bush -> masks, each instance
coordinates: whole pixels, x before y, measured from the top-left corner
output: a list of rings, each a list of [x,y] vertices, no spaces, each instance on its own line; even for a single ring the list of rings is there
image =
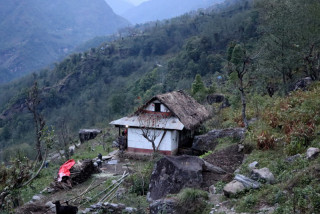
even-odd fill
[[[136,173],[128,177],[127,181],[130,186],[129,192],[132,193],[134,193],[138,195],[146,195],[147,191],[148,192],[151,174],[152,174],[153,166],[153,162],[149,162],[149,163],[145,165],[142,169],[138,169]]]
[[[182,190],[181,191],[178,195],[178,198],[179,204],[186,214],[190,213],[191,214],[201,213],[206,209],[208,205],[206,202],[207,199],[208,201],[208,192],[207,192],[200,190],[191,188],[187,188]]]
[[[287,144],[286,151],[288,155],[293,155],[303,151],[315,139],[316,135],[316,129],[320,122],[320,95],[320,84],[315,84],[312,90],[307,92],[299,91],[293,93],[289,96],[285,98],[281,98],[277,99],[272,107],[266,109],[263,118],[269,125],[275,131],[280,131],[284,135],[284,139]],[[267,136],[267,133],[262,133],[260,136],[262,145],[269,143],[273,143],[272,136]]]
[[[265,150],[274,149],[275,145],[275,140],[274,136],[269,133],[265,131],[263,131],[257,138],[257,145],[258,149],[263,150]]]

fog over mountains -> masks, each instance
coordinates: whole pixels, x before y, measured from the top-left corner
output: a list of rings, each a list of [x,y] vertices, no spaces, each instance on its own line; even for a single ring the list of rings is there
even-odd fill
[[[137,23],[142,23],[150,21],[161,20],[170,18],[178,16],[190,11],[199,9],[200,8],[206,8],[213,5],[217,3],[223,2],[223,0],[150,0],[145,2],[144,2],[139,5],[128,10],[121,14],[121,15],[134,24]]]
[[[115,32],[118,28],[130,25],[125,19],[115,14],[104,0],[57,0],[53,1],[47,0],[30,0],[26,1],[14,0],[0,0],[0,83],[5,82],[29,72],[37,70],[59,59],[69,53],[76,46],[96,36],[106,35]]]

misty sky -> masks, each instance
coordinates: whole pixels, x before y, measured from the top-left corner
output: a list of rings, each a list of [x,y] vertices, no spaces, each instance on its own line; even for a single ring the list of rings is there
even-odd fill
[[[147,0],[127,0],[130,2],[136,5],[137,5],[145,1],[149,1]]]

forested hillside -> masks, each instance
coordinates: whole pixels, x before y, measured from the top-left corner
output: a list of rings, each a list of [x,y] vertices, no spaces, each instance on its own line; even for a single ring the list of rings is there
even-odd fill
[[[44,115],[47,125],[53,125],[58,131],[65,123],[74,134],[79,128],[98,127],[107,127],[110,120],[130,113],[147,99],[156,94],[179,89],[189,90],[197,74],[201,76],[205,86],[195,91],[190,91],[200,102],[205,103],[205,96],[209,93],[217,92],[226,94],[229,98],[232,107],[236,109],[242,107],[238,88],[242,89],[249,102],[258,96],[282,96],[288,94],[296,81],[302,77],[310,76],[314,81],[319,78],[319,59],[320,3],[315,0],[304,2],[298,1],[260,0],[253,3],[248,0],[239,0],[226,3],[216,8],[195,13],[186,14],[180,17],[162,22],[156,22],[128,29],[117,39],[82,53],[72,54],[50,71],[43,71],[38,75],[34,74],[7,85],[0,87],[0,129],[1,149],[5,149],[23,143],[23,151],[31,155],[34,136],[32,115],[28,112],[25,102],[28,90],[36,80],[41,91],[40,111]],[[237,81],[241,76],[243,84],[240,88]],[[238,75],[241,67],[245,72]]]
[[[39,69],[45,67],[70,53],[78,45],[97,36],[103,36],[113,33],[119,28],[128,26],[129,22],[114,13],[104,0],[96,0],[92,1],[82,0],[59,1],[37,0],[24,1],[14,0],[10,1],[2,0],[0,2],[0,68],[0,84],[8,81],[14,78]]]

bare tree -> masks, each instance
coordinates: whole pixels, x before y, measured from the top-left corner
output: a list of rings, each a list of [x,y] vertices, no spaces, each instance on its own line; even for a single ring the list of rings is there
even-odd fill
[[[29,186],[33,181],[37,177],[38,177],[46,161],[47,155],[52,146],[54,137],[54,130],[52,129],[50,130],[45,126],[42,131],[41,140],[44,144],[44,154],[43,159],[40,165],[36,169],[33,164],[38,162],[36,159],[34,162],[30,161],[25,157],[21,159],[15,159],[10,168],[4,165],[0,165],[0,174],[2,175],[0,180],[0,184],[3,188],[0,191],[0,212],[3,210],[9,209],[14,207],[19,206],[19,200],[20,194],[18,194],[22,187]]]
[[[34,124],[35,126],[36,138],[36,142],[37,158],[35,158],[39,161],[41,161],[43,160],[41,148],[41,142],[42,132],[45,126],[45,121],[38,108],[41,101],[40,97],[39,96],[39,91],[37,82],[35,81],[33,86],[30,90],[28,94],[28,98],[26,99],[26,103],[29,110],[33,115]]]
[[[160,113],[153,114],[147,113],[140,113],[138,117],[141,133],[141,134],[147,141],[151,143],[153,150],[154,154],[158,151],[161,144],[166,134],[166,130],[163,131],[168,121],[168,116],[165,115]],[[161,138],[158,144],[159,145],[156,145],[156,141],[161,135]]]
[[[71,155],[72,155],[69,149],[69,146],[72,144],[76,145],[70,133],[69,127],[66,124],[65,120],[64,119],[60,122],[59,129],[59,134],[57,137],[58,140],[57,147],[58,152],[62,158],[62,153],[61,155],[60,151],[62,148],[64,152],[64,156],[66,160],[69,160]]]

